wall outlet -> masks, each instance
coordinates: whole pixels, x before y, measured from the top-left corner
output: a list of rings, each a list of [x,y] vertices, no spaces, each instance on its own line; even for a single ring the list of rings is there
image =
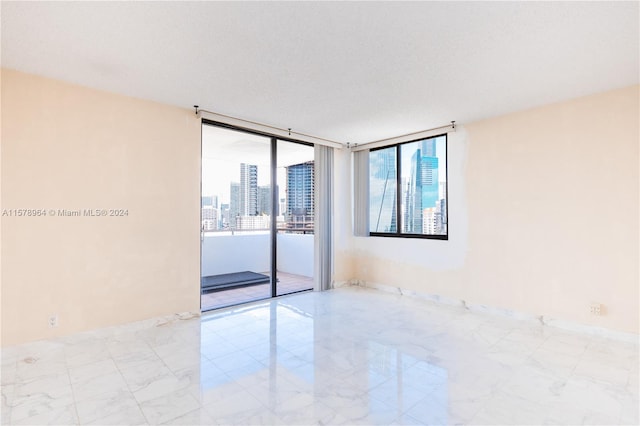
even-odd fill
[[[50,327],[57,327],[58,325],[58,315],[56,314],[49,316],[48,323]]]
[[[598,315],[596,316],[602,315],[603,311],[603,307],[602,304],[596,303],[591,303],[590,308],[590,313],[593,315]]]

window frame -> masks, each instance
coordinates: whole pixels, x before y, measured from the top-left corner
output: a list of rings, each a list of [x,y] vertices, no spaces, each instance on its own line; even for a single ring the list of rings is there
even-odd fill
[[[446,132],[441,134],[414,139],[389,145],[382,146],[370,149],[369,153],[384,149],[395,148],[396,162],[396,232],[372,232],[369,230],[368,236],[372,237],[383,237],[440,240],[449,240],[449,193],[448,186],[449,182],[448,177],[448,133]],[[401,146],[412,143],[443,137],[445,138],[445,168],[446,214],[447,230],[446,234],[425,234],[403,233],[402,229],[404,225],[404,218],[402,214],[402,200],[403,196],[402,189],[402,175]],[[370,183],[370,174],[367,178]],[[368,210],[372,206],[368,204]],[[370,194],[370,188],[369,191],[368,197]]]

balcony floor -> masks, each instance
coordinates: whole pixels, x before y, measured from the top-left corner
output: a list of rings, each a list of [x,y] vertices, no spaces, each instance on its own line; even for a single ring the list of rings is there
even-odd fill
[[[239,304],[269,298],[271,295],[271,287],[270,283],[234,288],[209,293],[201,295],[201,310],[206,311]],[[277,294],[281,295],[313,289],[313,278],[299,275],[282,272],[278,272],[277,276],[278,278]],[[268,276],[270,272],[260,272]]]

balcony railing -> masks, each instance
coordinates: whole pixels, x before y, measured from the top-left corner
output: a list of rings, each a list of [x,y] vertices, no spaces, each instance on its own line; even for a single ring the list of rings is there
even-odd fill
[[[270,270],[270,234],[268,229],[261,230],[237,230],[209,231],[203,233],[202,249],[201,276],[207,276],[244,271],[264,272]],[[285,230],[288,232],[277,233],[277,267],[278,271],[309,277],[313,277],[313,261],[314,235],[303,230]]]
[[[201,277],[209,277],[248,271],[269,276],[271,267],[270,248],[271,248],[270,233],[268,229],[264,230],[218,231],[205,232],[202,243]],[[313,288],[314,235],[296,232],[277,233],[277,275],[278,281],[276,291],[280,295]],[[202,310],[208,310],[271,297],[271,283],[247,286],[240,286],[222,289],[202,294]]]

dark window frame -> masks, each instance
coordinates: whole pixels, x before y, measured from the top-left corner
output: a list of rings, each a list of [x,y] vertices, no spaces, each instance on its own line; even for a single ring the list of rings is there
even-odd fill
[[[399,143],[374,148],[369,151],[372,152],[395,147],[396,163],[396,232],[373,232],[369,231],[369,236],[374,237],[412,238],[416,239],[449,240],[449,216],[448,163],[448,133],[433,135],[435,136],[424,137]],[[404,218],[402,214],[402,200],[403,196],[402,189],[402,175],[401,146],[412,143],[437,138],[445,136],[445,174],[446,180],[445,184],[446,198],[446,211],[447,233],[442,235],[438,234],[422,234],[406,233],[402,232]]]

